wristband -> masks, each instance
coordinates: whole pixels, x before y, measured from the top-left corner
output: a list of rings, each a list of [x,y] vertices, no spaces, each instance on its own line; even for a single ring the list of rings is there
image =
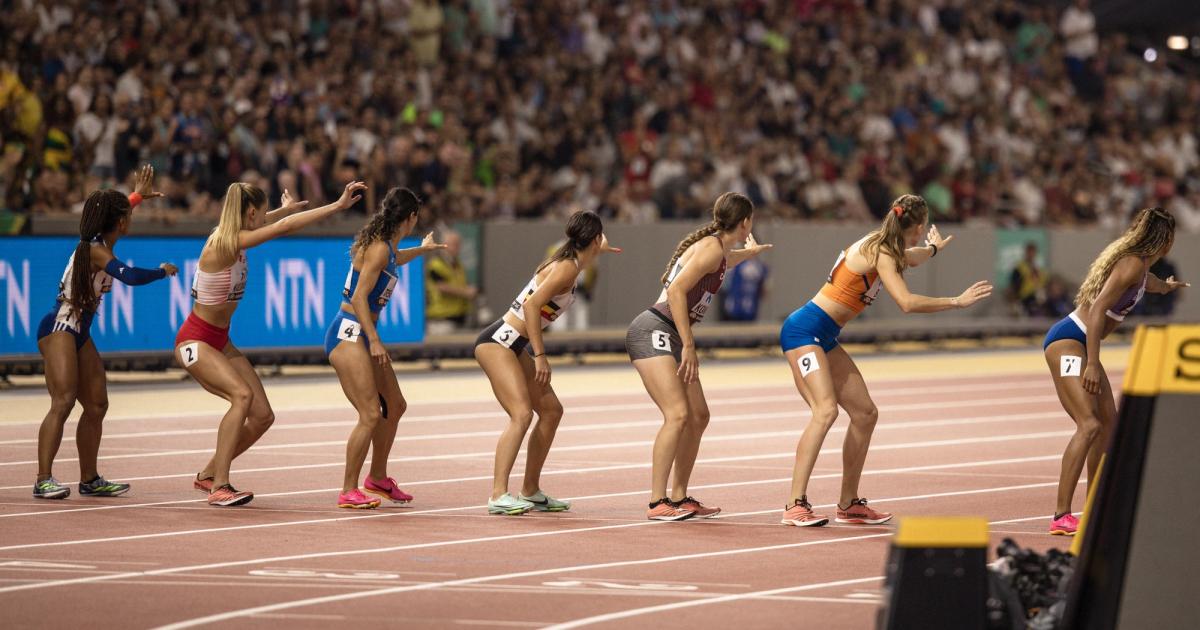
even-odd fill
[[[931,254],[931,258],[936,256],[938,252],[938,248],[936,244],[932,244],[928,245],[933,249],[933,253]]]
[[[545,352],[541,352],[533,355],[533,358],[537,358],[541,357],[546,356],[546,353]]]
[[[129,194],[128,199],[132,207],[137,207],[144,200],[141,194],[135,191]]]

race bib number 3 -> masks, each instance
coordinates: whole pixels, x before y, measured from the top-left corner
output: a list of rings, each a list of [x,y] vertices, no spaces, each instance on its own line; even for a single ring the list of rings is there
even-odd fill
[[[814,351],[805,354],[798,359],[798,364],[802,377],[806,377],[811,373],[820,369],[817,357]]]
[[[652,331],[652,347],[657,350],[671,352],[670,335],[663,331]]]
[[[510,348],[520,336],[514,328],[507,323],[503,323],[492,336],[492,339],[505,348]]]
[[[347,319],[343,319],[338,327],[338,339],[352,342],[356,342],[361,334],[361,324],[357,322]]]
[[[198,343],[193,342],[184,345],[180,347],[180,359],[184,367],[189,367],[198,361]]]
[[[1074,356],[1067,355],[1060,358],[1060,376],[1064,377],[1073,376],[1081,376],[1082,357]]]

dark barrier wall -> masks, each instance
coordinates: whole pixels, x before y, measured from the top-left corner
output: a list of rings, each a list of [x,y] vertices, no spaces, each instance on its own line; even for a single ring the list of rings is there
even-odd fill
[[[239,347],[266,348],[322,345],[327,326],[337,317],[349,263],[350,237],[330,238],[288,238],[269,242],[247,252],[249,271],[246,292],[231,325],[231,338]],[[176,277],[133,288],[114,280],[112,292],[105,296],[91,331],[101,351],[171,350],[176,331],[191,309],[190,287],[203,241],[203,237],[128,237],[119,241],[116,252],[120,260],[143,267],[156,267],[162,262],[171,262],[181,270]],[[0,239],[0,356],[37,354],[36,333],[39,321],[53,307],[61,276],[78,239],[66,237],[16,237]],[[380,334],[387,342],[415,342],[423,339],[425,302],[422,258],[400,268],[392,299],[381,315]],[[410,238],[401,247],[419,246],[419,241]]]
[[[675,244],[698,223],[660,223],[640,226],[618,224],[605,226],[610,242],[625,249],[623,254],[607,255],[601,258],[596,296],[590,311],[593,325],[625,325],[658,296],[660,276]],[[764,258],[770,268],[770,288],[760,316],[761,321],[778,321],[812,297],[823,283],[840,250],[865,234],[874,226],[772,224],[764,223],[754,226],[757,239],[775,246]],[[493,315],[508,306],[517,291],[524,286],[549,245],[562,237],[563,225],[543,222],[487,223],[484,231],[482,261],[482,286]],[[998,230],[990,227],[945,226],[944,233],[956,237],[947,250],[928,263],[905,274],[912,291],[937,296],[956,296],[975,280],[994,280]],[[1049,246],[1047,254],[1049,268],[1078,286],[1092,260],[1116,234],[1105,229],[1048,229]],[[1180,233],[1168,258],[1175,263],[1181,279],[1200,280],[1200,235]],[[999,293],[982,306],[967,310],[931,315],[912,315],[925,318],[1000,315],[1008,311]],[[1175,315],[1177,319],[1200,319],[1200,281],[1196,289],[1182,289]],[[905,316],[883,290],[880,298],[863,316],[873,319]]]

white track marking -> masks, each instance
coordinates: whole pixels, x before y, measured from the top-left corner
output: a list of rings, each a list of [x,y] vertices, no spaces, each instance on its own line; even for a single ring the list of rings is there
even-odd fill
[[[945,401],[879,406],[880,412],[917,411],[971,407],[994,407],[1004,405],[1034,404],[1057,401],[1057,396],[1032,396],[1019,398],[982,399],[969,401]],[[211,454],[212,448],[158,451],[101,456],[96,459],[104,461],[156,457]],[[271,450],[328,446],[345,446],[345,439],[335,440],[254,446],[256,452]],[[796,411],[749,414],[726,417],[725,421],[736,419],[775,419],[794,418],[801,414]],[[0,466],[21,466],[36,465],[38,460],[2,462]],[[790,435],[790,432],[757,434],[757,438]],[[79,458],[56,458],[55,463],[77,462]],[[648,420],[639,426],[658,426],[662,420]],[[443,434],[436,436],[430,436],[423,439],[450,438],[457,434]],[[628,442],[620,446],[641,446],[643,442]],[[500,432],[483,432],[482,436],[498,436]],[[554,451],[561,451],[575,447],[557,447]],[[407,438],[400,437],[395,441],[404,442]],[[712,441],[725,436],[718,436],[705,441]],[[494,456],[494,450],[484,454]],[[594,427],[603,428],[603,423]],[[756,403],[762,399],[753,399]],[[499,414],[490,414],[493,418]]]
[[[477,584],[590,570],[656,564],[704,558],[721,557],[881,538],[893,536],[892,532],[755,547],[750,547],[644,559],[580,565],[518,572],[412,585],[399,586],[366,591],[358,591],[297,600],[225,612],[160,626],[158,630],[179,630],[261,614],[315,605],[439,588]],[[679,602],[695,605],[759,596],[870,582],[882,578],[872,577],[812,584],[799,587],[789,587],[785,590],[775,589],[693,602]],[[992,488],[973,491],[964,491],[956,494],[974,494],[1025,488],[1029,486],[1016,486],[1007,488]],[[947,496],[947,492],[937,495],[922,495],[879,500],[884,501],[917,500],[936,496]],[[647,522],[623,526],[629,527],[653,525],[661,522]],[[541,532],[540,535],[556,535],[564,532]],[[592,530],[605,528],[586,528]]]
[[[921,394],[944,394],[987,391],[1028,390],[1031,383],[1006,383],[1002,382],[965,385],[935,385],[921,388]],[[449,414],[427,414],[413,413],[407,414],[401,419],[402,426],[417,423],[498,418],[503,417],[503,411],[497,408],[492,411]],[[178,429],[124,433],[105,433],[104,440],[191,435],[207,435],[217,433],[214,428]],[[796,402],[799,406],[803,402],[793,390],[790,394],[749,397],[720,398],[710,396],[708,402],[710,406],[771,402]],[[277,422],[270,430],[273,434],[278,432],[327,428],[349,428],[355,426],[355,420],[339,420],[302,423]],[[632,403],[616,405],[567,406],[570,414],[602,413],[614,411],[657,410],[651,403]],[[897,388],[879,388],[872,391],[872,396],[878,398],[914,395],[911,387]],[[216,418],[217,414],[192,415],[176,413],[126,417],[130,419],[172,419],[196,417],[209,417]],[[310,411],[341,411],[351,417],[355,412],[347,404],[340,407],[275,410],[279,413]],[[36,438],[0,440],[0,446],[38,443]],[[29,423],[0,423],[0,429],[4,426],[24,425]],[[73,441],[75,436],[63,435],[63,442]],[[807,414],[808,410],[806,406],[796,412]],[[106,417],[106,422],[122,418]]]
[[[964,438],[906,443],[875,445],[874,450],[879,451],[998,442],[1027,439],[1040,439],[1072,435],[1073,431],[1058,431],[970,438]],[[204,499],[186,499],[144,503],[120,504],[74,508],[44,509],[34,512],[24,512],[0,514],[0,518],[5,518],[69,514],[78,512],[136,508],[199,503]],[[542,475],[577,474],[581,473],[648,468],[652,465],[647,462],[561,470],[544,471]],[[779,453],[733,456],[701,460],[697,463],[725,463],[794,457],[793,451]],[[752,439],[767,437],[794,436],[794,431],[763,434],[748,434],[708,437],[707,442],[713,442]],[[390,459],[389,463],[492,456],[492,452]],[[608,448],[653,445],[652,441],[598,445],[583,445],[572,447],[558,447],[557,451],[582,451]],[[257,497],[289,496],[337,491],[341,488],[322,488],[274,493],[261,493]],[[405,483],[409,487],[441,483],[484,480],[493,478],[489,475],[443,480],[434,480]],[[818,455],[825,455],[842,453],[839,447],[822,448]],[[294,468],[310,468],[317,465],[307,465]],[[923,421],[928,422],[951,422],[947,421]],[[907,428],[895,426],[890,428]]]

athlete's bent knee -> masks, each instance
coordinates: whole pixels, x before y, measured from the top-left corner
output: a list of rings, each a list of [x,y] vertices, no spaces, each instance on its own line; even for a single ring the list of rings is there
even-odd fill
[[[832,427],[838,416],[838,410],[836,404],[831,405],[818,405],[813,408],[811,421],[815,426],[823,431],[827,431]]]

